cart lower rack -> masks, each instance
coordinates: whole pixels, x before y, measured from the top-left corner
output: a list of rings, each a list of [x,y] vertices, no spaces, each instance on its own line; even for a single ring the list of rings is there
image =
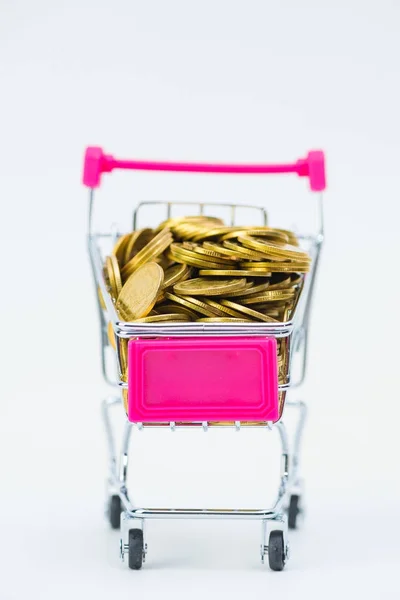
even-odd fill
[[[299,471],[299,455],[301,436],[306,415],[306,403],[287,399],[288,390],[300,386],[304,379],[307,355],[307,338],[311,301],[323,238],[322,195],[318,194],[319,229],[315,235],[298,236],[299,243],[311,256],[310,271],[303,277],[294,311],[285,322],[246,322],[212,323],[192,322],[146,323],[121,321],[104,275],[104,258],[119,237],[117,233],[94,232],[92,220],[94,191],[100,184],[101,174],[115,169],[242,174],[295,173],[302,177],[308,177],[312,191],[321,192],[325,189],[324,157],[321,151],[310,152],[307,157],[292,164],[276,165],[223,165],[121,161],[103,153],[102,149],[90,147],[86,151],[83,182],[90,190],[89,229],[88,243],[98,300],[101,329],[103,374],[107,382],[114,386],[118,393],[107,398],[102,407],[110,457],[109,466],[107,512],[111,527],[121,530],[120,554],[123,561],[127,555],[130,569],[140,569],[148,553],[144,535],[144,524],[147,519],[244,519],[259,520],[262,525],[260,553],[262,562],[267,555],[270,569],[279,571],[283,569],[289,556],[288,530],[296,527],[299,515],[302,511],[302,484]],[[139,431],[148,428],[199,428],[206,432],[211,428],[261,428],[278,431],[282,447],[280,484],[275,502],[271,508],[239,509],[169,508],[135,507],[130,500],[127,487],[128,452],[131,433],[135,426]],[[123,405],[127,414],[120,453],[117,457],[109,412],[112,408]],[[111,322],[116,338],[117,379],[113,380],[108,374],[106,352],[110,344],[106,329]],[[290,444],[282,416],[288,407],[298,410],[298,421],[294,439]],[[194,390],[190,383],[199,362],[206,376],[201,390]],[[284,348],[286,360],[278,382],[277,346]],[[154,208],[165,209],[164,217],[169,218],[175,203],[153,203]],[[237,206],[222,204],[234,226]],[[296,355],[300,360],[300,374],[294,379],[292,366]],[[267,217],[263,207],[251,207],[256,209],[264,226]],[[146,202],[136,208],[133,222],[136,231],[140,211]],[[208,207],[207,203],[197,203],[198,213],[203,214]],[[178,380],[177,372],[186,374]],[[223,373],[236,375],[228,377]]]

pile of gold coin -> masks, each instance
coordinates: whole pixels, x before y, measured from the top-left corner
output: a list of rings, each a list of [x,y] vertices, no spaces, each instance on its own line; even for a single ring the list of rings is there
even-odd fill
[[[227,227],[219,218],[202,216],[167,219],[155,230],[146,228],[121,236],[105,262],[105,276],[107,285],[122,321],[145,323],[193,321],[214,323],[221,322],[280,322],[288,320],[294,309],[304,274],[310,267],[310,258],[307,253],[299,248],[296,236],[290,231],[268,227]]]

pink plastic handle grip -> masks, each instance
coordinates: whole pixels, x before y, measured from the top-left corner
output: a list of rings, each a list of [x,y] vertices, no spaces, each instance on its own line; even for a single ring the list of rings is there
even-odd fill
[[[308,177],[311,190],[316,192],[324,190],[326,186],[325,173],[325,160],[323,151],[319,150],[310,151],[306,157],[293,163],[279,164],[218,164],[196,163],[164,162],[136,160],[119,160],[110,155],[106,155],[100,147],[88,147],[85,152],[83,178],[84,185],[90,188],[96,188],[100,186],[102,173],[110,172],[116,169],[153,171],[166,171],[223,174],[264,174],[295,173],[301,177]]]

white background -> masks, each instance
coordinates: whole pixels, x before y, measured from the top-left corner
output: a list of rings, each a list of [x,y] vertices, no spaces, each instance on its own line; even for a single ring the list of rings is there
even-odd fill
[[[398,598],[399,532],[398,355],[399,257],[400,45],[400,5],[393,0],[285,1],[112,1],[71,0],[67,2],[0,0],[0,165],[2,286],[1,403],[0,600],[97,597],[234,598],[295,594],[299,598]],[[100,377],[98,324],[85,245],[87,194],[80,184],[82,154],[86,144],[97,144],[122,157],[233,161],[293,160],[312,148],[326,149],[329,187],[326,196],[326,245],[314,304],[308,384],[304,394],[311,406],[304,447],[304,473],[307,484],[307,517],[302,530],[291,535],[292,556],[285,573],[273,573],[258,563],[259,525],[246,522],[152,522],[148,528],[149,560],[141,572],[132,572],[118,562],[118,534],[109,531],[103,519],[105,448],[98,404],[106,392]],[[158,505],[251,506],[266,504],[276,483],[277,448],[274,433],[241,432],[175,433],[148,431],[136,436],[132,445],[132,492],[137,503]],[[173,179],[130,179],[120,175],[106,180],[107,200],[112,207],[129,195],[128,210],[139,195],[172,196],[199,191]],[[226,194],[246,191],[246,184],[232,184]],[[293,180],[296,190],[305,191],[306,182]]]

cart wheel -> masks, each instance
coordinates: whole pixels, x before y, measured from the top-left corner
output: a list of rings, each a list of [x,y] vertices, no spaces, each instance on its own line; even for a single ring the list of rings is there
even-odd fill
[[[301,498],[298,494],[294,494],[290,496],[290,501],[288,509],[288,525],[289,529],[296,529],[297,525],[297,516],[301,513],[300,502]]]
[[[139,570],[142,566],[144,552],[143,533],[143,529],[130,529],[129,532],[129,569]]]
[[[282,571],[285,565],[286,559],[286,553],[284,545],[284,539],[283,532],[279,530],[271,531],[269,538],[268,551],[268,555],[269,565],[272,571]]]
[[[113,495],[109,498],[108,509],[108,519],[112,529],[120,529],[121,509],[121,498],[117,495]]]

